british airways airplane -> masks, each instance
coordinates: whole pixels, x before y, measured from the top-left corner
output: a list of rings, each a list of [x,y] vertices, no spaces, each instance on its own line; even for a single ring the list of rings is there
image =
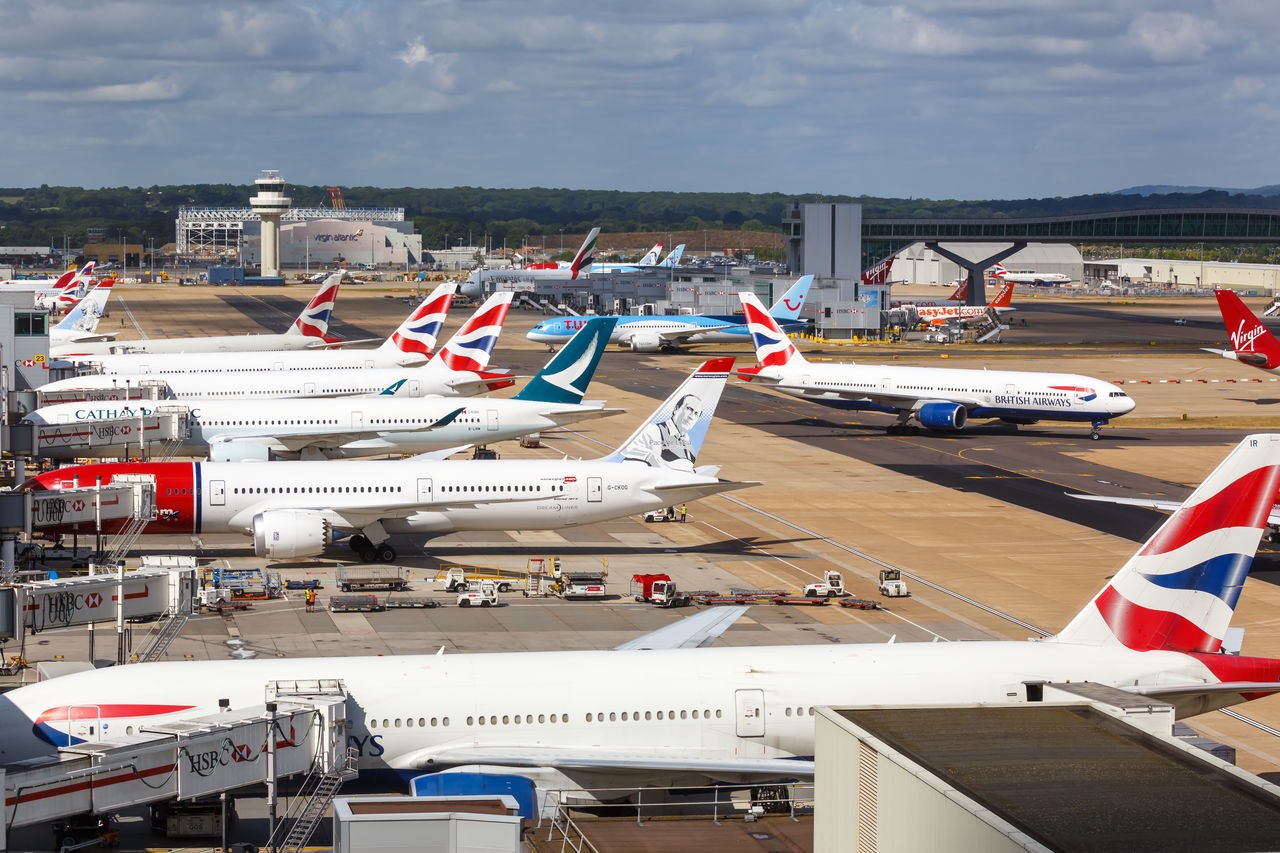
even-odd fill
[[[693,344],[744,342],[750,340],[750,334],[741,316],[687,315],[610,315],[618,321],[609,342],[628,347],[635,352],[653,352]],[[797,320],[814,277],[808,274],[799,279],[776,301],[769,313],[788,329],[800,329],[805,325]],[[551,318],[538,323],[526,336],[529,340],[550,345],[561,343],[571,338],[588,318],[576,316]]]
[[[1100,428],[1110,420],[1132,411],[1136,404],[1124,391],[1111,383],[1083,375],[1027,371],[979,370],[851,363],[809,363],[752,293],[740,293],[756,351],[758,366],[736,371],[745,379],[803,399],[838,408],[895,414],[898,420],[886,430],[891,434],[903,434],[912,418],[929,430],[940,432],[961,431],[970,417],[997,419],[1013,424],[1032,424],[1042,420],[1090,423],[1092,440],[1100,438]]]
[[[809,778],[814,774],[815,706],[978,704],[1017,708],[1034,701],[1029,684],[1091,681],[1172,704],[1179,720],[1280,692],[1280,660],[1224,653],[1224,642],[1280,481],[1280,435],[1249,435],[1055,637],[1032,640],[705,647],[747,608],[712,608],[609,650],[372,656],[146,663],[70,674],[0,693],[0,764],[56,755],[58,747],[132,735],[145,726],[218,713],[220,698],[237,708],[260,704],[269,682],[328,678],[342,683],[348,695],[346,735],[362,772],[452,773],[454,793],[479,793],[498,776],[527,778],[540,789],[704,785],[708,782]],[[265,466],[239,466],[246,474]]]

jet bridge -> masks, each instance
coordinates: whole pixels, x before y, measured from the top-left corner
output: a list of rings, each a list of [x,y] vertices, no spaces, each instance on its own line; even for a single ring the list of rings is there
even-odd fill
[[[102,814],[164,800],[187,800],[307,773],[346,777],[351,771],[346,744],[346,691],[320,694],[210,715],[117,730],[108,717],[112,709],[96,705],[68,706],[65,719],[46,719],[41,727],[55,740],[64,741],[57,755],[20,762],[0,769],[0,784],[4,797],[4,820],[0,822],[0,850],[7,849],[6,831],[85,813]]]
[[[152,407],[139,406],[128,415],[70,423],[34,425],[32,455],[50,458],[69,459],[86,456],[99,457],[120,457],[153,455],[174,449],[191,436],[191,416],[187,406],[177,404]],[[131,411],[126,407],[109,411]]]

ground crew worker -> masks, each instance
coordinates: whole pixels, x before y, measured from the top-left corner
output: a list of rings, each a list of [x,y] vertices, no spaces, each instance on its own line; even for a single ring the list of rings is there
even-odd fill
[[[687,504],[682,503],[680,510],[680,519],[681,523],[685,523],[687,518]]]
[[[306,590],[305,596],[306,612],[313,612],[316,599],[316,592],[314,588]]]

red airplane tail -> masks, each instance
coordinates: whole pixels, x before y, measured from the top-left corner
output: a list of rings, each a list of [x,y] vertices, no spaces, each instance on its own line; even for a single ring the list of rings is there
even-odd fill
[[[989,303],[989,307],[1000,308],[1006,308],[1010,307],[1014,286],[1012,283],[1006,282],[993,300]]]
[[[1270,371],[1280,367],[1280,343],[1266,328],[1232,290],[1214,290],[1232,346],[1238,361]]]

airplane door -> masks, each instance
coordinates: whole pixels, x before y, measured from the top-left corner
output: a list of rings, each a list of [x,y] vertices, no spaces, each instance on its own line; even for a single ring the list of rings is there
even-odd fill
[[[403,387],[407,389],[407,396],[412,396],[414,397],[421,396],[421,382],[417,379],[411,379]]]
[[[305,382],[303,386],[303,392],[305,396],[314,396],[316,392],[316,384],[313,382]]]
[[[738,737],[762,737],[765,733],[765,710],[763,690],[755,689],[741,689],[735,691],[736,721],[736,733]]]
[[[376,366],[373,359],[366,359],[364,364],[365,368],[373,368]]]
[[[487,410],[487,429],[490,431],[495,431],[499,429],[499,414],[497,410]]]
[[[280,371],[284,370],[284,363],[281,361],[277,361],[272,363],[272,370]]]
[[[1015,386],[1012,384],[1007,384],[1005,390],[1005,395],[1015,395]]]
[[[364,422],[363,413],[360,411],[351,411],[351,427],[354,429],[364,429]]]
[[[58,424],[70,424],[70,415],[61,412],[58,416]]]
[[[149,365],[145,364],[139,365],[139,374],[150,374],[152,371]]]
[[[225,481],[219,480],[213,480],[209,482],[210,492],[210,506],[224,506],[226,493],[225,488]]]
[[[421,478],[417,480],[417,499],[419,503],[429,503],[433,501],[433,492],[432,479],[428,478]]]
[[[74,705],[67,708],[67,719],[66,730],[72,739],[70,743],[77,741],[96,741],[102,738],[101,708],[96,705]]]
[[[588,502],[600,502],[602,499],[602,478],[598,477],[589,477],[587,481],[588,488],[587,493],[587,498]]]

